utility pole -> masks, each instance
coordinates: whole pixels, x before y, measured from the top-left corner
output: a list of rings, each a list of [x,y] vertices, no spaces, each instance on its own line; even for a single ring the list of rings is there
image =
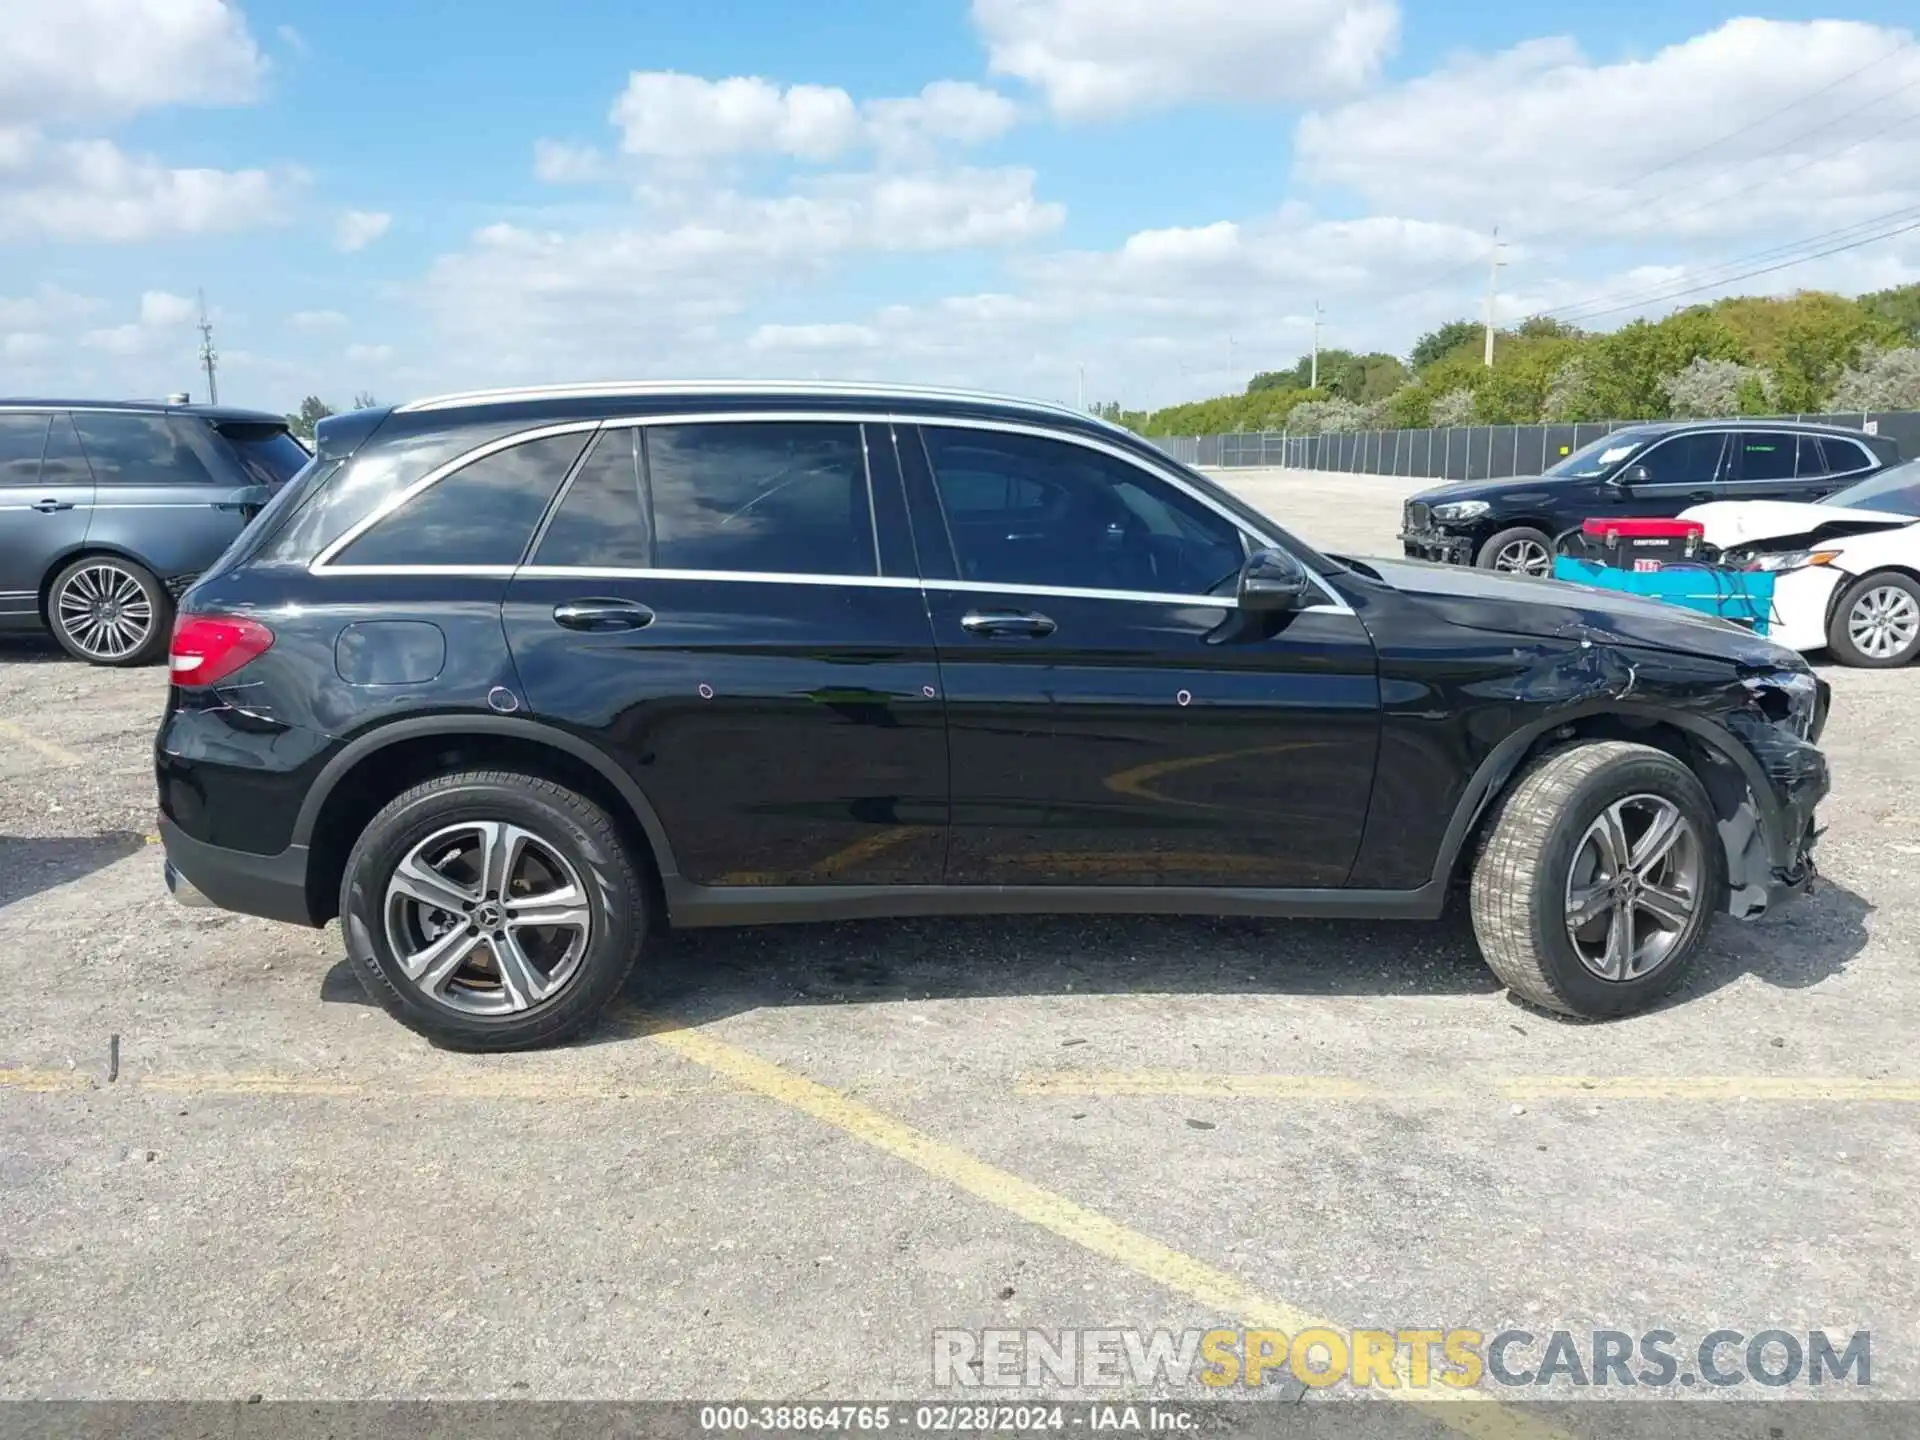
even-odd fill
[[[199,292],[199,317],[198,328],[202,337],[199,355],[207,378],[209,405],[218,405],[218,398],[216,377],[217,355],[213,340],[213,328],[207,313],[203,288]]]
[[[1500,258],[1501,244],[1498,240],[1497,225],[1492,231],[1492,249],[1489,285],[1486,308],[1484,350],[1484,366],[1491,368],[1494,362],[1494,342],[1495,308],[1498,273],[1504,263]]]
[[[1310,381],[1310,388],[1317,388],[1318,380],[1318,358],[1323,311],[1317,298],[1314,302],[1314,314],[1313,318]]]
[[[1078,377],[1078,407],[1083,413],[1087,410],[1086,401],[1085,365],[1082,363],[1077,365]]]

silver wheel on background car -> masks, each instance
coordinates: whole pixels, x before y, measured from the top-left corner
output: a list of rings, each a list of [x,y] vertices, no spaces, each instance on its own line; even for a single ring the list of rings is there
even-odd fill
[[[1906,588],[1889,584],[1875,587],[1857,597],[1847,615],[1847,637],[1862,654],[1877,660],[1891,660],[1911,649],[1920,635],[1920,606]]]
[[[471,820],[439,829],[409,850],[388,880],[383,907],[387,940],[405,975],[426,999],[467,1015],[515,1015],[554,998],[575,979],[593,932],[589,895],[577,872],[553,844],[527,829],[501,822]]]
[[[1702,899],[1706,873],[1702,846],[1691,822],[1673,801],[1655,794],[1637,794],[1610,804],[1587,830],[1575,850],[1565,895],[1565,924],[1574,949],[1582,963],[1599,978],[1616,981],[1633,980],[1660,966],[1674,951],[1691,927]]]
[[[1551,574],[1552,564],[1548,550],[1536,540],[1522,537],[1513,540],[1502,546],[1496,553],[1492,568],[1498,571],[1539,576]]]
[[[106,561],[83,566],[66,576],[51,599],[55,619],[74,649],[91,659],[104,661],[121,660],[144,647],[154,631],[154,607],[138,578],[125,569]]]

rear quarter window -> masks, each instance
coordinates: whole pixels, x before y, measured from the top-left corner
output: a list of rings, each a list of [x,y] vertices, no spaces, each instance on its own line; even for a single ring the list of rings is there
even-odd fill
[[[215,426],[216,433],[250,483],[267,485],[276,488],[286,483],[306,465],[311,457],[285,427],[269,424],[223,422]]]

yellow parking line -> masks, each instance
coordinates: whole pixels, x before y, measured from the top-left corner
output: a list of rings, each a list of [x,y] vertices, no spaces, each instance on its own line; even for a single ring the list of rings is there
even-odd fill
[[[70,766],[81,766],[86,764],[82,756],[57,744],[42,739],[9,721],[0,718],[0,736],[19,744],[59,764]]]
[[[1497,1076],[1478,1081],[1423,1084],[1388,1084],[1334,1076],[1153,1071],[1107,1072],[1077,1071],[1023,1077],[1015,1086],[1017,1093],[1115,1098],[1136,1096],[1278,1100],[1448,1102],[1493,1097],[1510,1100],[1577,1098],[1664,1101],[1795,1101],[1850,1100],[1890,1103],[1920,1103],[1920,1079],[1814,1076]]]
[[[842,1093],[711,1036],[654,1016],[641,1021],[657,1043],[734,1084],[813,1118],[1019,1218],[1223,1314],[1237,1315],[1249,1325],[1298,1334],[1301,1330],[1330,1324],[1286,1303],[1263,1296],[1240,1279],[1089,1208],[981,1160]],[[1546,1440],[1564,1433],[1536,1419],[1475,1398],[1422,1391],[1416,1400],[1404,1388],[1379,1392],[1404,1402],[1459,1433],[1487,1440]]]
[[[31,1093],[50,1093],[91,1088],[95,1080],[89,1073],[75,1069],[13,1067],[0,1069],[0,1089],[9,1089]]]

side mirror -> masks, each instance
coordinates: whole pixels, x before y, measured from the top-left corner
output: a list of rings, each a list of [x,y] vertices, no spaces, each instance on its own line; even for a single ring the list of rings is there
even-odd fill
[[[1642,464],[1634,464],[1613,476],[1612,483],[1624,490],[1629,490],[1635,485],[1649,483],[1651,476],[1646,466]]]
[[[1254,552],[1244,564],[1240,574],[1237,592],[1239,606],[1242,611],[1272,613],[1287,612],[1303,608],[1314,588],[1306,568],[1291,554],[1280,550],[1262,549]]]

